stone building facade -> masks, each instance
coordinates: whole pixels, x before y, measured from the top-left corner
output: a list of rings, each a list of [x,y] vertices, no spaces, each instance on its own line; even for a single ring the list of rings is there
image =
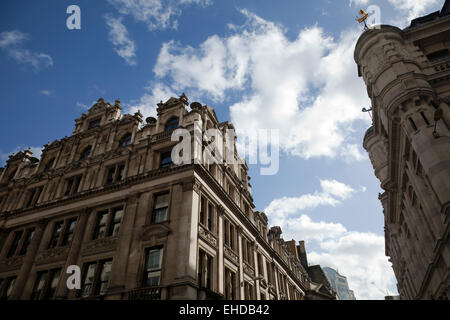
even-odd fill
[[[77,120],[72,135],[45,145],[40,159],[34,158],[29,150],[11,156],[5,168],[0,169],[0,298],[17,299],[275,299],[307,299],[313,292],[314,283],[299,260],[282,239],[280,227],[269,228],[266,214],[255,210],[245,161],[228,164],[173,164],[171,150],[178,142],[171,139],[174,129],[183,128],[192,134],[192,148],[199,145],[201,150],[193,151],[193,157],[198,157],[208,144],[199,140],[194,131],[200,129],[200,140],[207,129],[215,128],[223,131],[234,128],[230,122],[219,122],[213,108],[196,103],[189,104],[185,94],[158,104],[157,118],[148,117],[145,124],[140,113],[122,115],[119,100],[113,105],[101,99]],[[78,290],[68,289],[67,280],[70,275],[67,271],[70,266],[80,266],[82,287]],[[238,160],[234,142],[223,146]]]
[[[404,299],[448,299],[450,292],[449,266],[450,262],[449,228],[450,206],[450,20],[450,1],[447,0],[442,10],[412,21],[410,26],[402,30],[392,26],[385,25],[365,31],[358,40],[354,55],[359,74],[364,79],[372,105],[373,125],[365,133],[363,145],[369,154],[376,176],[381,182],[383,193],[379,195],[385,218],[385,253],[390,257],[397,280],[399,292]]]

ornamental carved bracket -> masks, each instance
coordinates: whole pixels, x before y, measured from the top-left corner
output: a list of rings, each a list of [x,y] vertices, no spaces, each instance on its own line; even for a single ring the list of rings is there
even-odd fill
[[[153,239],[154,238],[163,238],[168,236],[171,232],[171,230],[168,225],[168,222],[163,222],[165,223],[151,224],[147,225],[143,227],[142,228],[140,239],[143,241],[148,241]]]

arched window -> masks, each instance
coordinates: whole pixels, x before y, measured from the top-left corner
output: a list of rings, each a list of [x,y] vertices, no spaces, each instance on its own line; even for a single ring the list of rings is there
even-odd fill
[[[46,163],[44,171],[46,171],[50,170],[53,166],[55,159],[54,157],[52,158]]]
[[[119,145],[120,147],[124,147],[130,144],[131,144],[131,139],[132,135],[129,133],[125,134],[120,140]]]
[[[167,121],[165,126],[165,130],[170,131],[168,130],[173,130],[177,128],[178,128],[179,123],[179,119],[176,117],[172,117]]]
[[[82,160],[86,159],[90,156],[91,152],[91,146],[87,146],[89,147],[86,147],[83,151],[80,156],[80,160]]]

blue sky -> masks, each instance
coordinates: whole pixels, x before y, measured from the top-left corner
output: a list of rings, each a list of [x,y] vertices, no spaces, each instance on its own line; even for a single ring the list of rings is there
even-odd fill
[[[9,154],[28,147],[37,152],[46,143],[71,134],[75,120],[100,97],[112,102],[119,97],[126,112],[142,111],[146,117],[155,113],[156,102],[185,92],[191,101],[199,101],[214,107],[220,121],[231,120],[239,130],[280,129],[280,171],[274,176],[260,176],[259,166],[249,166],[256,209],[268,213],[271,222],[282,225],[285,239],[305,239],[311,262],[333,267],[348,277],[350,286],[359,299],[382,299],[386,292],[396,293],[394,275],[384,254],[383,217],[378,195],[381,190],[368,158],[361,146],[364,133],[370,123],[370,116],[359,111],[370,104],[362,80],[358,78],[353,56],[354,44],[362,29],[355,21],[358,9],[376,5],[380,6],[382,23],[406,27],[410,18],[441,9],[444,1],[436,0],[331,1],[265,0],[186,0],[182,1],[144,0],[67,1],[63,0],[16,0],[0,2],[0,84],[2,116],[0,120],[0,165],[4,165]],[[66,8],[74,3],[81,8],[81,30],[68,30],[66,26]]]

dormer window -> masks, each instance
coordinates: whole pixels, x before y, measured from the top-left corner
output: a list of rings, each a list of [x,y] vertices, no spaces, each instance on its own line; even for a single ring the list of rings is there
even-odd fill
[[[84,160],[88,158],[90,156],[91,152],[91,146],[87,146],[89,147],[86,147],[83,151],[80,156],[80,160]]]
[[[93,121],[89,122],[88,129],[92,129],[100,126],[100,123],[101,119],[97,119],[95,120],[91,120]]]
[[[168,131],[174,130],[174,129],[178,128],[179,123],[179,119],[176,117],[171,117],[167,122],[165,126],[165,130]]]
[[[119,143],[120,148],[121,147],[124,147],[131,144],[131,140],[132,136],[130,133],[128,133],[124,135],[121,139]]]

